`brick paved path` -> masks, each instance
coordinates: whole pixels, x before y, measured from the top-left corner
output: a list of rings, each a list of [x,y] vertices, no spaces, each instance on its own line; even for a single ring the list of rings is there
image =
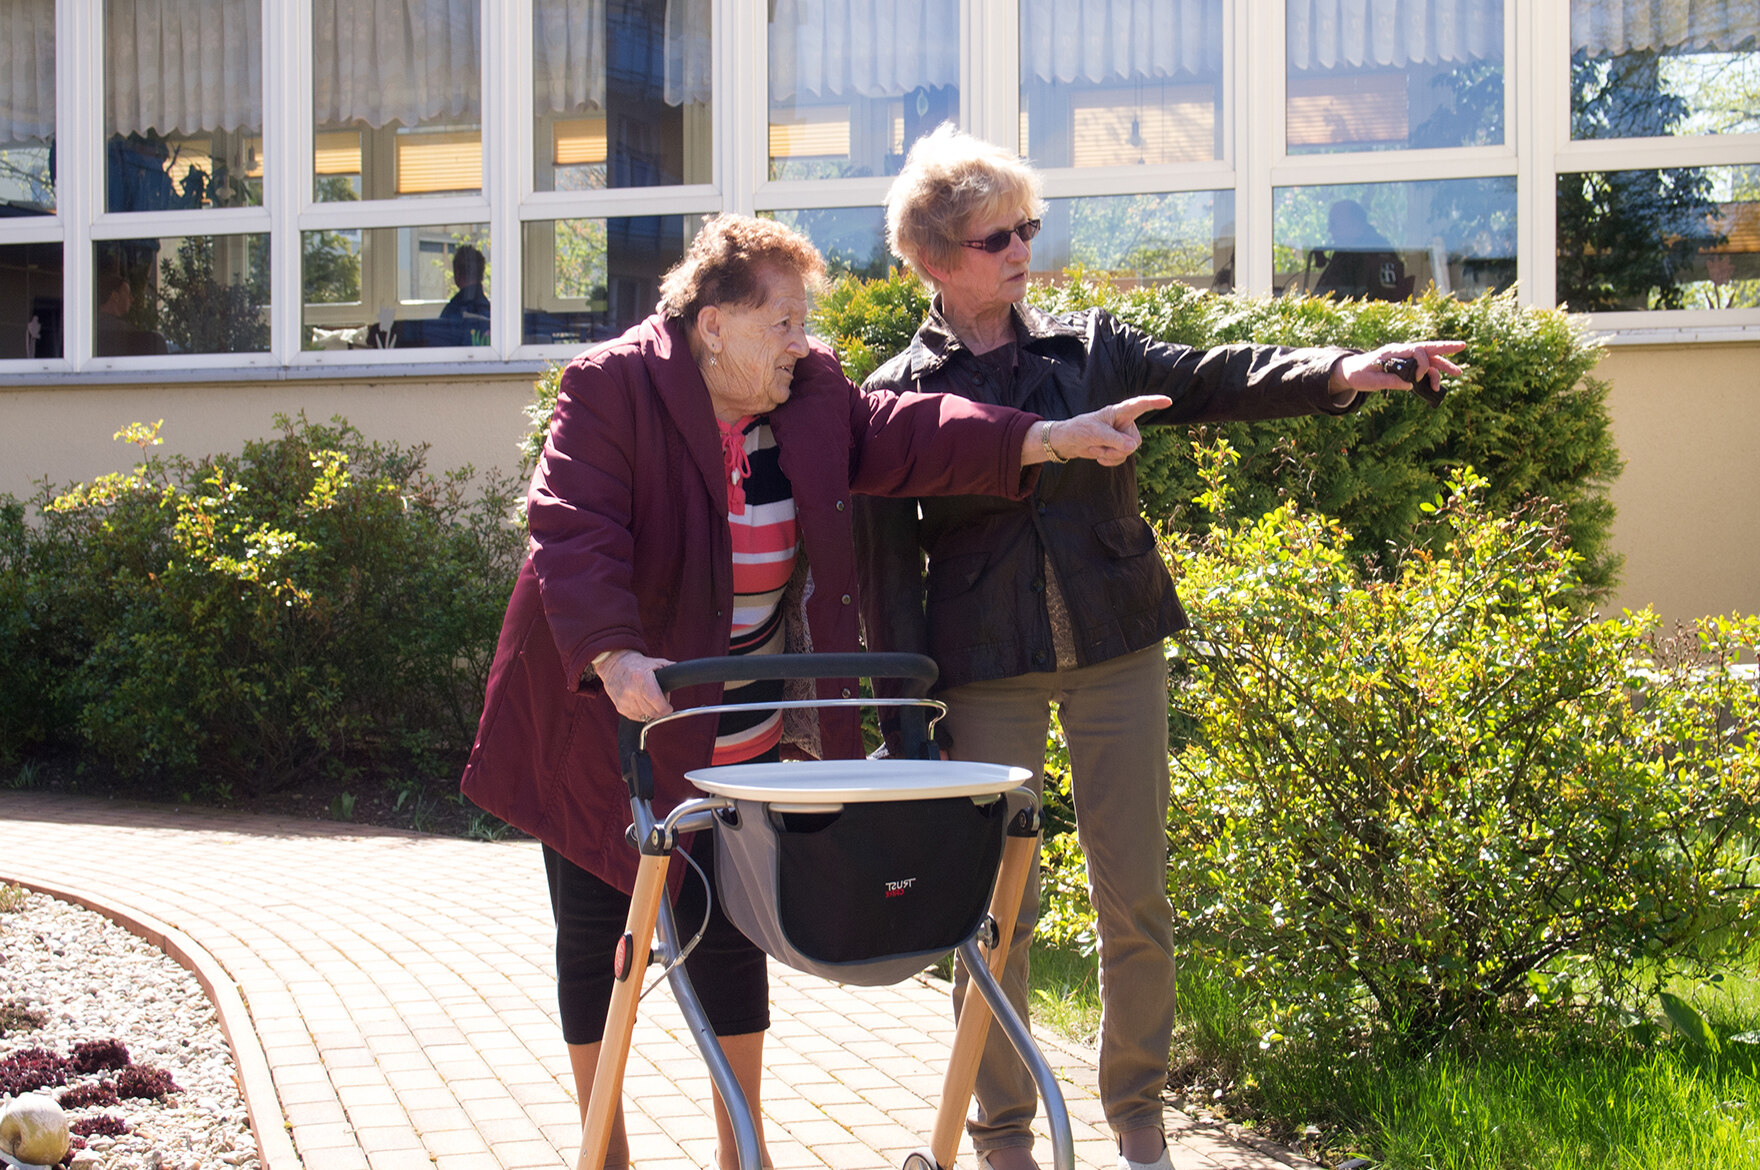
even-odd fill
[[[521,1170],[573,1166],[580,1117],[556,1014],[549,911],[540,853],[533,842],[486,843],[354,826],[0,790],[0,877],[85,903],[145,935],[193,969],[213,997],[237,1058],[267,1170]],[[767,1044],[763,1109],[777,1170],[882,1170],[928,1142],[953,1027],[944,987],[916,979],[890,988],[845,989],[772,964],[773,1025]],[[632,1155],[639,1170],[698,1170],[712,1158],[711,1082],[664,987],[645,1000],[625,1086]],[[1116,1156],[1095,1095],[1092,1053],[1047,1042],[1046,1055],[1063,1080],[1082,1169],[1112,1170]],[[1169,1111],[1177,1170],[1274,1170],[1281,1164]]]

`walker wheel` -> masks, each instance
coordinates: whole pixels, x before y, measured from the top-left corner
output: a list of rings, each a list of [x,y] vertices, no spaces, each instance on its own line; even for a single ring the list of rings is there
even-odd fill
[[[927,1149],[921,1149],[908,1154],[902,1164],[902,1170],[940,1170],[933,1156],[932,1152]]]

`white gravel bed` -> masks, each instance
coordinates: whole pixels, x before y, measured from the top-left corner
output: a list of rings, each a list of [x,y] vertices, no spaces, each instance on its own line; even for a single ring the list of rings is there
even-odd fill
[[[124,1098],[115,1105],[67,1110],[70,1121],[106,1113],[126,1121],[129,1132],[121,1137],[87,1136],[87,1151],[74,1151],[74,1170],[217,1170],[226,1166],[255,1170],[259,1163],[232,1056],[211,1003],[194,975],[165,954],[97,913],[33,893],[17,912],[0,912],[0,1005],[18,1001],[47,1016],[43,1027],[12,1030],[0,1040],[0,1060],[21,1050],[41,1047],[68,1057],[80,1042],[116,1039],[124,1044],[133,1063],[165,1070],[180,1089],[160,1101]],[[41,1090],[57,1098],[67,1087],[116,1076],[113,1070],[90,1076],[71,1076],[67,1085]]]

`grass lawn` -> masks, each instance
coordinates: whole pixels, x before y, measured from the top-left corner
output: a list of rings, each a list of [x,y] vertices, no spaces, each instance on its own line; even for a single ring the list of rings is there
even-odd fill
[[[1760,1170],[1760,1045],[1730,1039],[1760,1030],[1760,972],[1709,987],[1676,987],[1704,1013],[1723,1042],[1720,1056],[1691,1047],[1663,1026],[1624,1030],[1585,1027],[1569,1037],[1544,1037],[1517,1029],[1484,1037],[1469,1051],[1449,1051],[1418,1057],[1387,1050],[1286,1041],[1266,1047],[1225,983],[1187,966],[1180,975],[1181,1008],[1172,1056],[1173,1082],[1195,1109],[1204,1106],[1286,1142],[1300,1140],[1310,1125],[1319,1133],[1302,1141],[1302,1151],[1329,1166],[1358,1155],[1387,1170],[1573,1170],[1600,1167],[1640,1170]],[[1090,1044],[1097,1033],[1099,1012],[1093,959],[1042,944],[1035,947],[1032,1008],[1036,1025]]]

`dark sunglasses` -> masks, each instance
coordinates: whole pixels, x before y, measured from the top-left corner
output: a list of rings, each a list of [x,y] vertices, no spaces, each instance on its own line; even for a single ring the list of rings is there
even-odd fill
[[[961,241],[962,246],[975,249],[980,249],[988,253],[1000,253],[1009,247],[1013,236],[1018,234],[1023,243],[1031,242],[1041,230],[1041,219],[1029,219],[1011,228],[1000,229],[979,240],[967,240]]]

